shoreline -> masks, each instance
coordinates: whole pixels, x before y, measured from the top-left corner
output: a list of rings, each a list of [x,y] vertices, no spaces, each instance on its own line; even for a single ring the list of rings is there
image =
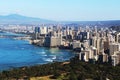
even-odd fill
[[[79,78],[76,80],[89,80],[87,79],[93,80],[97,80],[103,78],[101,79],[105,80],[105,78],[110,78],[108,79],[113,80],[115,78],[117,80],[119,80],[120,78],[120,76],[117,76],[120,75],[119,71],[118,71],[120,67],[119,65],[114,67],[114,66],[111,65],[106,63],[104,64],[98,64],[100,63],[95,64],[87,62],[83,62],[79,60],[77,56],[75,57],[70,59],[69,61],[65,62],[57,62],[51,63],[40,65],[32,66],[28,67],[24,67],[16,68],[12,70],[8,71],[4,71],[0,73],[0,79],[5,80],[14,80],[18,79],[23,80],[32,80],[34,77],[34,79],[39,78],[41,78],[45,76],[48,76],[49,80],[59,80],[57,79],[64,80],[75,80],[73,79],[69,79],[74,76],[73,75],[77,78]],[[118,74],[118,75],[114,75],[117,74]],[[106,69],[107,67],[107,71]],[[82,76],[84,77],[81,77]]]
[[[67,50],[72,51],[78,53],[76,52],[80,52],[80,50],[78,48],[74,49],[71,48],[71,47],[60,45],[62,46],[56,46],[50,47],[42,45],[40,45],[38,44],[39,40],[29,40],[29,42],[31,45],[40,46],[38,47],[43,47],[51,49],[52,48],[62,50]]]
[[[20,67],[23,67],[24,65],[22,66],[21,65],[19,66],[19,65],[15,64],[15,66],[11,66],[11,64],[7,66],[9,66],[2,69],[2,67],[4,67],[4,66],[1,66],[1,70],[0,70],[0,73],[2,71],[10,70],[15,68],[20,68]],[[52,62],[46,62],[46,63],[36,63],[36,64],[30,64],[31,65],[27,64],[25,66],[35,66],[35,65],[43,65],[43,64],[53,63],[53,62],[65,62],[62,60],[62,61],[59,60],[57,61],[57,60],[53,60]],[[46,49],[58,49],[58,50],[63,50],[63,49],[59,49],[59,48],[49,48],[49,47],[44,47],[44,46],[41,47],[46,48]],[[72,50],[68,50],[73,53]],[[37,45],[34,45],[34,46],[37,46]],[[71,56],[71,57],[74,57],[74,56]],[[29,42],[28,40],[27,42]],[[30,44],[31,46],[32,44]],[[24,41],[24,40],[21,40]],[[7,65],[7,64],[4,64]],[[69,60],[69,59],[67,61]],[[66,60],[65,61],[66,61]],[[16,66],[17,65],[17,66]]]
[[[46,65],[50,64],[59,63],[66,64],[70,63],[70,58],[69,60],[61,61],[55,61],[46,63],[36,64],[29,65],[17,67],[14,67],[10,66],[13,68],[4,69],[2,70],[1,68],[0,73],[4,71],[12,71],[16,69],[28,68],[33,67]],[[71,58],[72,58],[72,57],[71,56]]]
[[[10,64],[10,65],[9,64],[7,65],[7,64],[1,64],[1,69],[0,70],[1,73],[2,71],[7,71],[13,69],[13,68],[20,68],[20,67],[25,67],[27,65],[27,66],[43,65],[44,64],[52,63],[55,62],[56,60],[53,61],[52,62],[49,62],[49,61],[45,61],[45,63],[44,62],[38,62],[38,63],[36,62],[35,63],[32,63],[29,65],[29,63],[25,64],[25,65],[22,65],[22,64],[20,65],[20,66],[19,65],[15,64],[15,67],[14,64]],[[43,47],[43,48],[46,48],[45,51],[46,49],[50,49],[50,48]],[[62,61],[58,60],[59,62],[65,62],[62,60]],[[68,55],[70,52],[66,51]],[[68,58],[70,57],[68,56]],[[24,41],[24,40],[21,40]],[[34,47],[35,47],[35,44]],[[2,52],[1,53],[2,54]],[[4,65],[6,65],[4,66]],[[11,66],[11,65],[13,65]],[[29,44],[29,43],[28,44]],[[31,45],[31,44],[30,44]],[[23,50],[23,49],[22,50]],[[40,50],[41,51],[41,50]],[[51,51],[50,51],[51,52]],[[71,55],[71,54],[70,54]],[[72,56],[71,56],[72,57]],[[66,58],[65,59],[66,59]],[[68,60],[69,60],[69,59]],[[65,60],[66,61],[66,60]],[[22,66],[21,65],[22,65]],[[5,68],[4,68],[5,67]],[[2,69],[3,68],[3,69]]]

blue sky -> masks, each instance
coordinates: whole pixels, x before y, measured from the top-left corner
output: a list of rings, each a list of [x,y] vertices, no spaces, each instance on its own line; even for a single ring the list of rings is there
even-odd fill
[[[42,18],[47,19],[61,21],[84,21],[101,20],[120,20],[120,0],[0,0],[0,15],[17,14],[19,14],[27,16]]]

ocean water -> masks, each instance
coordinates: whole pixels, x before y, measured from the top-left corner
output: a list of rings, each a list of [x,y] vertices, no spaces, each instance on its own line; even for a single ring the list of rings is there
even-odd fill
[[[75,55],[74,54],[72,51],[66,50],[60,50],[55,48],[51,48],[50,50],[50,48],[40,47],[33,45],[29,44],[29,42],[27,41],[21,40],[17,40],[10,38],[0,38],[0,70],[12,69],[13,68],[25,66],[29,66],[33,65],[42,64],[53,62],[54,60],[57,61],[63,61],[68,60]],[[4,34],[8,36],[8,35],[12,36],[10,35],[15,35],[17,34],[4,33],[0,33],[0,35],[4,35]]]

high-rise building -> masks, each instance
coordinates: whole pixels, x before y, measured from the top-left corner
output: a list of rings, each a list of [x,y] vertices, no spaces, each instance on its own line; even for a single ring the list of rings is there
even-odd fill
[[[88,62],[90,58],[90,50],[84,50],[80,52],[79,55],[79,60],[86,61],[84,62]]]
[[[97,49],[96,47],[91,47],[91,59],[95,59],[97,61],[98,60],[98,56]]]
[[[89,32],[80,32],[79,36],[80,34],[82,37],[82,41],[85,40],[89,39]]]
[[[120,33],[115,33],[115,42],[120,43]]]
[[[37,33],[41,32],[40,31],[40,27],[35,27],[35,28],[34,32]]]
[[[104,38],[101,38],[100,41],[100,48],[99,52],[104,49],[104,40],[105,42]]]
[[[117,66],[115,65],[119,64],[119,56],[116,55],[116,54],[112,54],[114,55],[111,55],[112,63],[113,66]]]
[[[104,53],[102,54],[100,54],[99,57],[99,61],[105,63],[103,62],[108,62],[108,55]]]
[[[111,55],[115,54],[113,53],[120,50],[120,44],[118,43],[110,43],[109,45],[109,49],[110,55]]]
[[[41,28],[40,26],[40,34],[47,34],[47,27],[46,26],[42,26]]]
[[[85,40],[83,41],[83,45],[85,48],[89,48],[90,46],[90,41],[89,40]]]
[[[72,46],[73,44],[73,49],[78,48],[82,47],[81,46],[81,45],[80,41],[73,41]]]
[[[48,28],[47,26],[47,33],[54,31],[53,30],[53,26],[49,26]]]
[[[50,32],[45,38],[44,46],[49,47],[56,47],[61,45],[62,43],[62,35],[61,31],[52,31],[54,32]]]

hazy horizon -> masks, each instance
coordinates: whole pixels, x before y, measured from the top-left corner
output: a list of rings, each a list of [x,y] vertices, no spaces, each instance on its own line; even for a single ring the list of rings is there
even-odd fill
[[[52,21],[63,22],[76,22],[79,21],[77,22],[82,21],[84,22],[85,21],[85,22],[90,21],[115,21],[120,20],[120,19],[109,20],[62,20],[64,21],[56,20],[47,19],[45,18],[33,17],[25,15],[13,13],[14,14],[10,14],[0,15],[1,16],[5,16],[5,17],[9,16],[13,17],[11,16],[16,16],[21,17],[22,15],[22,17],[35,18],[46,20]]]
[[[119,17],[120,11],[120,4],[119,6],[120,1],[116,0],[99,0],[101,1],[95,0],[77,0],[33,0],[35,1],[29,0],[5,0],[3,1],[1,0],[0,5],[0,15],[18,14],[25,16],[39,18],[51,20],[58,21],[98,21],[115,20],[120,20],[120,15]]]

